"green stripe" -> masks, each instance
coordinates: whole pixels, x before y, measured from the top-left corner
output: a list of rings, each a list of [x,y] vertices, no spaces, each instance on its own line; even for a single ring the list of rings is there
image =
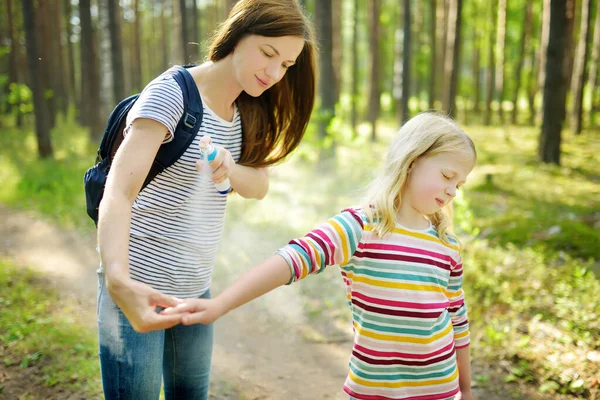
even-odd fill
[[[436,266],[417,264],[402,264],[398,261],[388,260],[364,259],[360,259],[361,263],[360,267],[367,269],[373,269],[387,271],[395,271],[402,270],[419,273],[431,273],[432,270],[437,272],[446,279],[450,276],[450,271],[441,270]],[[350,264],[347,265],[355,265],[354,263]],[[438,272],[443,271],[443,274]]]
[[[373,374],[378,375],[387,374],[385,373],[400,374],[414,372],[420,368],[424,367],[416,367],[397,365],[375,365],[367,364],[357,358],[353,356],[350,361],[350,365],[355,364],[354,370],[359,369],[364,372]],[[453,368],[456,364],[456,359],[452,357],[444,361],[436,364],[435,363],[435,367],[442,368]],[[424,368],[431,367],[429,366]]]
[[[456,367],[455,363],[443,370],[438,372],[418,373],[424,371],[420,368],[414,368],[412,372],[417,372],[417,374],[408,374],[404,373],[390,374],[381,374],[380,370],[378,374],[371,374],[363,372],[350,363],[350,368],[354,373],[356,375],[361,378],[374,381],[392,381],[396,382],[403,381],[411,381],[413,382],[423,380],[446,378],[452,375],[455,371]]]
[[[356,316],[355,319],[360,325],[366,328],[376,332],[388,333],[405,334],[416,335],[422,337],[430,337],[435,334],[441,332],[448,324],[444,324],[437,326],[430,327],[430,329],[423,330],[408,328],[403,326],[399,326],[398,322],[396,322],[395,326],[388,326],[376,324],[371,323],[363,320],[360,316]],[[412,320],[410,323],[412,324]]]
[[[412,274],[402,273],[394,272],[396,273],[388,272],[376,271],[352,266],[350,267],[346,267],[345,269],[352,271],[355,275],[360,276],[365,276],[369,277],[386,279],[410,281],[410,282],[429,283],[439,285],[446,288],[446,279],[440,278],[433,276],[423,276]],[[429,272],[432,273],[431,269]]]

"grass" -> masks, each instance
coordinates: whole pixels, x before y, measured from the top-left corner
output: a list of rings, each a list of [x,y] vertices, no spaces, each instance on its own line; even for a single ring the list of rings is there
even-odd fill
[[[566,130],[563,136],[562,167],[537,163],[536,153],[539,130],[528,127],[498,128],[467,126],[479,152],[478,164],[456,203],[456,225],[465,245],[465,285],[472,323],[473,353],[486,356],[492,364],[502,360],[510,365],[504,372],[506,381],[528,381],[544,392],[566,393],[582,399],[599,395],[600,322],[600,132],[591,130],[575,137]],[[362,188],[376,172],[394,131],[383,123],[379,143],[370,144],[367,126],[355,139],[338,120],[335,127],[341,144],[335,148],[338,155],[336,162],[319,163],[316,143],[309,138],[288,162],[273,169],[269,194],[264,201],[247,201],[232,196],[228,210],[226,231],[235,245],[220,261],[247,266],[259,261],[292,238],[303,234],[343,208],[357,203]],[[93,225],[86,215],[81,181],[84,171],[93,161],[94,148],[84,131],[64,119],[53,132],[56,151],[56,161],[38,161],[35,156],[35,139],[31,131],[5,128],[0,136],[0,179],[5,183],[0,191],[0,201],[10,205],[33,210],[66,226],[92,231]],[[323,337],[347,331],[349,313],[338,272],[323,274],[300,287],[304,312]],[[487,377],[478,377],[485,385]]]
[[[32,378],[50,389],[54,387],[83,394],[87,398],[97,398],[101,390],[99,364],[97,357],[97,344],[95,332],[78,321],[78,313],[82,311],[71,301],[60,297],[53,291],[45,287],[45,283],[30,270],[18,269],[7,260],[0,260],[0,285],[3,289],[0,295],[0,306],[3,310],[0,314],[0,352],[2,365],[7,368],[12,367],[22,369],[37,368],[38,372]],[[27,382],[31,385],[36,382]]]

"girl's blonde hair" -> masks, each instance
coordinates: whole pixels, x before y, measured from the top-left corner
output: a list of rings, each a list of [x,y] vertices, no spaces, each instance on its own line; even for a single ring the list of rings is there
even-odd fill
[[[424,112],[407,121],[401,128],[390,146],[382,172],[369,186],[363,202],[363,208],[373,226],[373,230],[381,237],[395,229],[397,214],[401,205],[402,193],[406,184],[410,166],[420,157],[433,155],[445,152],[470,152],[475,163],[476,151],[474,144],[467,134],[451,119],[437,112]],[[436,228],[440,239],[447,244],[451,244],[449,237],[449,230],[452,225],[452,210],[450,205],[446,205],[440,211],[426,216]]]

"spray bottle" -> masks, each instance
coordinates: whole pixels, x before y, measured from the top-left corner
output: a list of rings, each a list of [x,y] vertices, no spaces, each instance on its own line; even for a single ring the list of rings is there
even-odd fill
[[[218,153],[218,148],[214,147],[211,143],[206,143],[205,141],[201,141],[199,146],[200,150],[200,158],[205,161],[205,168],[208,168],[208,164],[214,160]],[[215,187],[220,194],[224,195],[228,194],[231,190],[231,186],[229,178],[226,178],[223,182],[215,183]]]

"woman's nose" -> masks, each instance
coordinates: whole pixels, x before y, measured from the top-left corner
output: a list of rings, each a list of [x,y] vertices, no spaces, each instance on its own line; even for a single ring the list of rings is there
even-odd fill
[[[279,64],[272,63],[274,64],[269,65],[266,70],[266,74],[273,80],[273,84],[279,81],[282,73],[281,68],[279,68]]]

